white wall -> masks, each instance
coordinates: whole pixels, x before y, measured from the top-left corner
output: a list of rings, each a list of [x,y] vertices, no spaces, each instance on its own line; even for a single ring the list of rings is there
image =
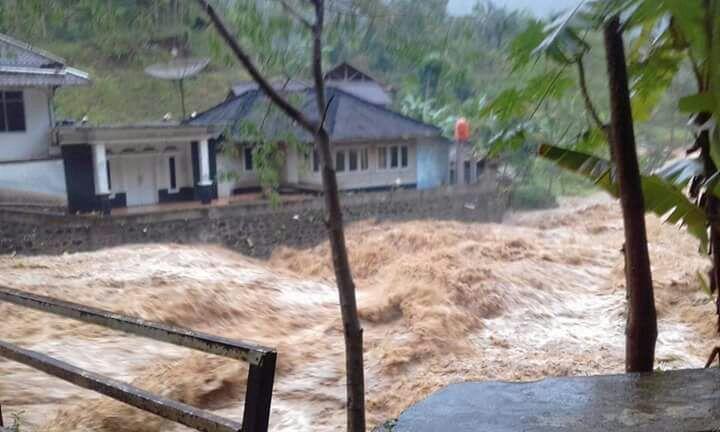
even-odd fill
[[[157,179],[158,190],[165,189],[171,190],[169,159],[171,157],[175,157],[176,185],[176,190],[185,187],[193,187],[192,164],[189,148],[190,144],[187,144],[187,148],[172,152],[165,152],[157,156],[155,160],[156,164],[156,169],[158,174]]]
[[[62,160],[57,159],[53,160],[32,161],[12,163],[0,163],[0,189],[7,191],[28,192],[35,194],[44,195],[53,199],[66,201],[67,196],[64,169]]]
[[[356,144],[341,144],[336,146],[336,150],[344,150],[346,157],[346,171],[337,173],[338,186],[342,190],[388,187],[397,185],[398,178],[401,185],[413,185],[417,183],[417,145],[411,141],[403,142],[390,142],[379,144],[360,143]],[[218,168],[218,196],[223,197],[231,196],[233,189],[241,188],[256,187],[260,185],[256,171],[245,171],[242,157],[235,157],[225,154],[219,154],[217,158]],[[292,185],[297,184],[321,187],[322,181],[320,172],[312,172],[312,157],[306,159],[290,149],[286,158],[286,166],[281,174],[283,183]],[[383,147],[397,146],[408,146],[408,164],[407,168],[387,169],[378,169],[378,158],[377,147]],[[349,171],[347,167],[348,161],[348,151],[352,149],[360,150],[368,147],[368,170]],[[442,166],[447,166],[445,161]]]
[[[50,90],[42,89],[23,89],[26,121],[26,132],[0,132],[0,161],[14,161],[44,158],[49,157],[51,123],[49,103]],[[18,90],[16,89],[0,89],[1,90]]]
[[[193,187],[191,152],[189,143],[172,146],[174,150],[164,146],[153,146],[154,152],[141,152],[141,150],[148,150],[150,146],[135,146],[137,153],[124,154],[122,150],[133,146],[109,146],[114,153],[109,156],[111,177],[111,194],[123,193],[127,194],[128,205],[132,205],[139,197],[130,194],[139,194],[137,187],[138,165],[149,167],[143,171],[143,187],[150,190],[143,190],[142,195],[146,195],[146,201],[152,196],[155,203],[158,199],[158,190],[167,189],[172,193],[184,187]],[[170,190],[170,181],[169,160],[171,156],[175,156],[176,180],[176,190]]]
[[[244,188],[259,187],[260,183],[257,174],[256,170],[249,171],[245,170],[244,163],[244,152],[240,152],[240,157],[234,157],[227,154],[218,153],[217,158],[218,197],[227,197],[231,195],[233,190],[239,188]]]
[[[345,172],[337,172],[338,186],[342,190],[386,187],[395,186],[398,181],[402,185],[414,185],[417,181],[417,145],[413,142],[389,142],[380,144],[340,144],[335,146],[335,150],[345,150],[346,168]],[[378,147],[389,147],[391,146],[408,146],[408,164],[407,168],[387,169],[378,169]],[[368,148],[369,152],[368,158],[369,166],[368,170],[348,171],[348,151],[352,149],[359,149]],[[307,167],[300,168],[300,183],[321,186],[321,176],[319,172],[313,172],[310,162]]]
[[[418,189],[430,189],[442,186],[448,182],[450,145],[445,139],[427,139],[419,141],[417,148],[417,185]]]

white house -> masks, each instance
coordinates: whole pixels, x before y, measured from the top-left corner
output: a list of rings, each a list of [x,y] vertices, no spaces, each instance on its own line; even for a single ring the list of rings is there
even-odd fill
[[[57,201],[64,201],[66,197],[66,188],[60,150],[53,138],[54,119],[53,100],[56,90],[70,86],[80,86],[89,84],[88,75],[81,71],[68,67],[62,59],[5,35],[0,34],[0,199],[11,197],[35,197]]]
[[[34,199],[44,202],[66,202],[70,212],[110,211],[112,207],[134,206],[186,200],[209,202],[216,194],[214,144],[211,140],[217,136],[213,127],[184,125],[169,123],[103,126],[93,126],[81,123],[56,126],[53,110],[53,96],[60,87],[88,85],[90,81],[86,73],[66,66],[65,60],[0,33],[0,200],[28,201]]]
[[[344,191],[379,190],[398,187],[427,189],[447,184],[450,142],[443,137],[439,128],[410,118],[390,109],[391,96],[387,89],[367,75],[344,62],[326,74],[327,98],[329,102],[325,123],[333,144],[333,155],[339,188]],[[312,137],[277,110],[270,109],[270,102],[254,83],[245,82],[232,87],[232,92],[225,101],[188,121],[192,125],[214,125],[225,129],[217,158],[219,177],[218,194],[224,196],[260,187],[254,143],[244,135],[248,124],[255,125],[266,141],[280,142],[285,158],[285,163],[281,170],[281,186],[288,189],[316,191],[322,188],[318,154],[313,149]],[[309,119],[319,121],[314,89],[310,84],[297,80],[274,80],[273,85],[292,100]],[[287,145],[288,136],[303,146]]]
[[[164,122],[124,125],[92,125],[84,123],[66,123],[56,126],[53,111],[53,97],[57,88],[90,84],[88,74],[65,65],[64,60],[9,37],[0,35],[0,203],[5,190],[13,194],[39,194],[43,197],[66,202],[70,212],[110,212],[112,208],[150,205],[182,201],[210,203],[213,199],[260,188],[254,144],[240,126],[251,122],[269,139],[279,144],[284,157],[280,186],[298,191],[316,192],[321,189],[319,160],[312,148],[312,137],[283,115],[270,109],[269,101],[253,83],[241,83],[233,87],[227,99],[216,106],[182,123]],[[329,106],[325,122],[334,145],[333,156],[341,191],[395,188],[431,188],[447,183],[449,142],[436,127],[414,120],[390,109],[392,96],[388,88],[345,62],[327,73],[326,77]],[[309,118],[318,120],[314,89],[302,80],[285,81],[277,84]],[[296,138],[300,146],[286,145],[288,134]],[[235,157],[229,149],[239,150]]]
[[[209,203],[217,194],[215,180],[216,165],[214,140],[219,134],[214,127],[186,125],[168,122],[159,123],[103,126],[72,125],[57,127],[56,132],[64,163],[69,212],[101,211],[108,214],[113,208],[139,206],[193,200]]]

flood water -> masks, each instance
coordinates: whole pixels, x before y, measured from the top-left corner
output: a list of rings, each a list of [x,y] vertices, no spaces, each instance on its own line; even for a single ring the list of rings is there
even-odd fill
[[[347,236],[365,334],[368,423],[371,427],[398,415],[403,409],[449,383],[470,380],[535,380],[543,377],[623,372],[624,319],[623,232],[619,210],[613,202],[594,197],[568,201],[559,209],[510,216],[505,224],[474,224],[433,221],[378,223],[370,221],[350,225]],[[142,245],[60,256],[0,257],[0,284],[228,337],[245,339],[277,347],[279,358],[271,418],[272,431],[335,431],[344,428],[344,355],[341,326],[327,243],[310,250],[278,249],[269,261],[253,260],[216,246]],[[161,394],[241,420],[247,369],[240,363],[5,304],[0,304],[0,338]],[[648,226],[659,320],[657,367],[665,369],[700,367],[716,342],[714,304],[699,288],[697,272],[707,270],[708,260],[697,253],[697,242],[682,231],[649,217]],[[186,429],[0,358],[0,401],[7,421],[17,412],[26,431],[178,431]]]

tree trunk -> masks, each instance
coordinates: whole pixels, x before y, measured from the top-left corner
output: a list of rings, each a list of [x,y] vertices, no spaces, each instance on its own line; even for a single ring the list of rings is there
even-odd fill
[[[711,256],[712,267],[710,271],[710,285],[712,294],[718,291],[716,298],[716,315],[718,315],[717,328],[720,333],[720,291],[717,290],[720,285],[720,230],[717,225],[718,217],[720,213],[720,200],[712,193],[707,193],[707,198],[704,207],[705,213],[710,223],[710,247],[709,251]],[[717,168],[710,154],[710,138],[709,131],[704,130],[697,135],[695,144],[700,150],[701,158],[704,163],[704,175],[706,179],[710,178],[717,173]],[[695,125],[701,126],[711,119],[712,115],[704,111],[695,117]]]
[[[333,264],[339,296],[344,332],[346,360],[347,432],[365,432],[365,407],[363,341],[363,330],[359,322],[354,284],[346,248],[343,226],[343,217],[339,197],[336,175],[332,162],[330,139],[324,131],[316,139],[323,162],[322,175],[327,220],[326,225],[332,253]]]
[[[657,328],[656,315],[644,215],[644,201],[636,149],[623,41],[618,16],[609,21],[605,28],[604,34],[609,81],[611,116],[611,139],[623,217],[625,238],[626,286],[628,298],[626,337],[626,372],[651,372],[653,368]]]
[[[364,367],[363,350],[363,331],[359,321],[354,282],[352,277],[343,228],[343,218],[329,135],[324,127],[324,122],[329,106],[325,96],[325,84],[322,66],[322,41],[324,22],[324,0],[313,0],[315,7],[315,22],[312,27],[313,35],[313,73],[316,95],[317,107],[320,118],[315,140],[321,154],[323,187],[327,217],[326,225],[331,248],[333,264],[339,296],[344,332],[346,363],[346,416],[348,432],[365,432],[366,427],[365,414]]]
[[[330,138],[324,126],[325,115],[328,107],[325,97],[325,91],[322,67],[322,40],[324,21],[324,0],[312,0],[315,10],[315,23],[302,22],[311,29],[313,34],[313,74],[318,110],[320,119],[319,123],[310,120],[279,93],[273,87],[257,68],[254,63],[232,35],[207,0],[198,0],[199,5],[207,14],[220,34],[250,75],[273,103],[302,127],[313,135],[322,160],[322,176],[326,213],[326,223],[339,297],[344,333],[346,353],[347,432],[365,432],[365,411],[363,341],[363,331],[358,317],[355,290],[345,240],[342,215],[336,175],[333,163]]]

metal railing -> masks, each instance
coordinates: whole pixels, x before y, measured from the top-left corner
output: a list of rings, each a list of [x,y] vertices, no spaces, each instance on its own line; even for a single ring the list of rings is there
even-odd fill
[[[0,286],[0,301],[6,302],[140,336],[250,363],[242,424],[176,401],[160,397],[128,384],[77,367],[57,359],[0,340],[0,356],[26,365],[76,385],[102,394],[129,405],[200,431],[215,432],[267,432],[277,355],[274,349],[245,342],[228,339],[173,326],[149,322],[139,318],[130,317],[78,304]],[[2,415],[0,411],[0,432],[3,432]]]

